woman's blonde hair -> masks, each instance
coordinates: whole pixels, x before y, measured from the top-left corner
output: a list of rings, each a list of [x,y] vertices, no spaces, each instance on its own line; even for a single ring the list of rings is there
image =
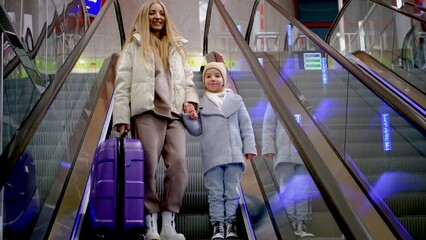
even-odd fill
[[[131,25],[131,28],[127,39],[123,49],[125,49],[133,40],[134,33],[139,32],[141,45],[139,50],[143,57],[147,60],[154,54],[158,56],[166,69],[169,69],[169,47],[171,46],[175,48],[181,56],[183,61],[186,61],[185,57],[185,53],[181,45],[178,44],[178,40],[183,38],[182,37],[177,29],[171,21],[167,10],[164,5],[160,0],[150,0],[142,5]],[[164,13],[164,26],[160,33],[160,39],[150,32],[150,26],[149,13],[151,5],[156,3],[162,6]]]

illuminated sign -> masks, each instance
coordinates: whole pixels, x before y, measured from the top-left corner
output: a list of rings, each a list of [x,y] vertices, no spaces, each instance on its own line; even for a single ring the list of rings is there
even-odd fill
[[[384,113],[381,118],[382,126],[382,132],[383,150],[386,151],[391,151],[392,149],[392,142],[390,124],[390,118],[388,113]]]
[[[293,25],[289,24],[287,26],[287,37],[288,35],[287,39],[288,41],[288,46],[291,47],[292,45],[292,26]]]
[[[301,117],[302,119],[301,114],[294,114],[294,117],[296,121],[300,126],[301,124]]]
[[[327,85],[328,83],[328,77],[327,64],[327,60],[325,57],[321,59],[322,61],[321,60],[322,66],[322,83],[323,85]]]

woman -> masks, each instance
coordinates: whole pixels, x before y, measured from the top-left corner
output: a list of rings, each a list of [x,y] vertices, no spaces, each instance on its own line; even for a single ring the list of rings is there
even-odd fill
[[[170,20],[167,10],[161,1],[155,0],[146,3],[142,6],[131,26],[129,37],[124,46],[117,71],[115,101],[113,111],[113,125],[121,135],[126,131],[130,131],[130,118],[135,117],[136,134],[144,145],[145,153],[145,203],[146,213],[145,222],[147,229],[147,239],[160,239],[157,226],[158,213],[162,213],[161,239],[185,239],[184,234],[178,234],[175,230],[175,214],[179,212],[182,202],[183,195],[187,185],[188,177],[185,156],[186,135],[180,116],[183,110],[193,111],[192,118],[197,119],[198,96],[193,81],[193,74],[186,61],[183,45],[187,42],[178,32]],[[164,179],[163,198],[161,202],[156,191],[156,174],[161,156],[166,167]]]

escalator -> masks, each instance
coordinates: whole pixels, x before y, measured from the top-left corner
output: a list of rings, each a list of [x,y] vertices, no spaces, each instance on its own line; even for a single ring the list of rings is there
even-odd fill
[[[53,80],[46,92],[35,105],[23,122],[21,128],[30,128],[25,137],[25,141],[15,140],[24,136],[20,131],[10,134],[11,141],[2,157],[2,166],[9,166],[1,170],[6,186],[10,184],[10,176],[16,175],[7,168],[15,169],[19,167],[20,158],[8,162],[10,156],[20,151],[31,154],[31,161],[24,167],[36,175],[30,178],[33,184],[29,194],[38,201],[34,210],[32,204],[27,202],[23,204],[31,214],[32,220],[29,225],[22,218],[16,223],[19,228],[12,233],[7,230],[8,226],[6,221],[4,239],[27,239],[62,238],[66,236],[73,238],[92,238],[90,224],[78,229],[84,221],[85,207],[86,186],[95,149],[99,141],[110,136],[101,130],[108,129],[110,117],[109,112],[118,58],[116,53],[120,51],[120,34],[110,30],[115,28],[108,20],[113,20],[114,24],[119,25],[119,21],[115,22],[118,4],[116,1],[106,3],[88,31],[81,38],[75,49],[67,58],[61,69],[52,76]],[[189,167],[191,173],[189,191],[184,200],[185,204],[177,221],[181,223],[178,227],[189,237],[193,239],[210,238],[211,230],[210,228],[206,194],[199,171],[198,140],[194,138],[188,142],[188,153],[194,155]],[[99,69],[83,71],[79,67],[81,61],[94,56],[100,62]],[[239,211],[240,235],[243,239],[247,239],[243,217],[243,211]],[[108,49],[101,49],[95,36],[108,40]],[[13,208],[12,200],[5,202],[5,208]],[[199,85],[200,83],[200,73],[195,72]],[[195,223],[199,230],[192,229]],[[9,219],[7,214],[3,219]],[[12,102],[11,106],[18,105]]]
[[[250,27],[246,33],[246,39],[265,72],[273,77],[273,86],[277,89],[284,88],[280,85],[287,85],[314,119],[315,123],[327,137],[329,142],[341,156],[342,160],[353,176],[383,217],[387,224],[400,239],[425,239],[424,209],[422,203],[425,189],[421,187],[414,187],[414,182],[424,182],[426,173],[419,166],[425,159],[426,140],[425,133],[424,93],[418,83],[424,83],[423,79],[416,83],[410,80],[421,78],[412,71],[410,79],[396,70],[390,75],[389,67],[397,68],[396,64],[384,64],[389,57],[396,58],[400,56],[401,48],[392,52],[381,51],[379,45],[396,48],[393,39],[399,39],[401,44],[405,36],[400,37],[397,26],[389,26],[388,22],[399,24],[398,18],[393,15],[383,15],[384,4],[371,1],[366,6],[364,1],[349,1],[347,6],[342,11],[339,27],[333,29],[335,38],[326,45],[316,36],[309,33],[277,4],[273,1],[266,1],[266,19],[270,19],[272,23],[265,22],[267,32],[278,33],[279,42],[283,43],[278,50],[266,40],[250,42],[257,33],[250,33]],[[325,228],[330,229],[328,220],[321,217],[321,209],[314,201],[312,207],[312,222],[311,231],[318,237],[330,237],[329,233],[321,232]],[[374,39],[367,33],[368,31],[382,33],[386,30],[396,31]],[[364,20],[365,32],[359,33],[357,18]],[[314,178],[316,170],[309,167],[309,160],[303,159]],[[358,35],[365,36],[365,46],[359,39]],[[288,101],[288,95],[275,97]],[[265,93],[271,103],[276,100],[269,97],[270,92]],[[279,112],[283,106],[275,106],[274,111]],[[348,63],[350,54],[357,58]],[[292,141],[297,143],[299,136],[293,136]],[[278,76],[272,74],[267,71],[278,71]],[[282,115],[283,124],[290,128]],[[336,231],[332,237],[340,237]],[[346,41],[339,41],[343,35]],[[336,49],[341,54],[333,54]],[[293,111],[291,115],[300,114]],[[404,81],[396,82],[398,78]]]
[[[396,111],[359,81],[360,77],[370,79],[365,73],[351,65],[346,59],[327,48],[325,44],[291,18],[285,15],[269,0],[271,19],[280,20],[279,29],[270,29],[284,37],[288,32],[288,23],[292,23],[291,32],[296,40],[298,31],[318,45],[308,51],[284,50],[269,52],[254,52],[245,42],[236,26],[219,1],[210,1],[210,12],[206,20],[212,26],[206,32],[204,52],[208,61],[212,60],[210,52],[221,52],[212,59],[227,62],[232,83],[231,87],[242,96],[251,115],[258,145],[262,145],[261,136],[263,116],[267,103],[272,105],[305,163],[315,183],[310,198],[310,213],[307,227],[317,238],[330,239],[345,237],[349,239],[423,239],[421,219],[408,215],[408,205],[421,214],[421,200],[413,198],[425,193],[420,187],[413,189],[410,184],[423,181],[421,174],[425,146],[424,135]],[[110,107],[116,63],[118,59],[114,49],[107,56],[103,55],[104,65],[95,73],[78,74],[95,79],[92,85],[84,88],[92,92],[84,105],[80,107],[74,133],[69,138],[69,146],[60,162],[60,168],[38,218],[36,231],[32,232],[31,239],[87,238],[91,234],[86,221],[87,191],[86,187],[91,160],[98,142],[108,137]],[[241,183],[242,192],[239,231],[241,239],[297,239],[277,193],[278,189],[271,162],[259,156],[249,165]],[[212,236],[208,222],[207,201],[197,164],[199,156],[197,140],[189,137],[187,146],[190,180],[182,211],[177,220],[177,229],[191,239],[208,239]],[[303,60],[326,61],[329,68],[307,69]],[[104,13],[106,18],[114,20],[115,14],[111,4],[106,4]],[[229,39],[215,39],[223,29],[216,26],[226,26],[225,33]],[[109,22],[99,26],[97,31],[112,27]],[[411,205],[405,203],[407,208],[398,205],[400,200],[411,201]],[[195,82],[199,85],[200,72],[195,72]],[[54,118],[43,129],[52,129]],[[396,218],[403,214],[404,225]],[[305,57],[304,53],[311,53],[312,60]],[[115,45],[120,47],[120,40],[114,39]],[[389,190],[389,183],[399,187]],[[295,115],[301,120],[301,125],[295,121]],[[62,130],[72,126],[60,125]],[[59,112],[53,112],[52,116],[60,116]],[[48,170],[39,176],[47,176]],[[69,74],[65,79],[74,79]],[[406,160],[414,164],[405,165]],[[59,104],[57,111],[64,107]],[[95,43],[88,39],[89,45]],[[87,51],[94,50],[87,46]],[[43,137],[49,135],[41,132]],[[394,190],[399,194],[392,194]]]

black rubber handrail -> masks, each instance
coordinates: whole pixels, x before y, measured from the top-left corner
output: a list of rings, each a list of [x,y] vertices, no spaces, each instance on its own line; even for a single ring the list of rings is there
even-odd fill
[[[254,21],[257,11],[256,11],[260,0],[255,0],[255,3],[254,1],[253,5],[249,20],[245,37],[246,42],[250,45],[250,38],[253,26]]]
[[[416,8],[422,11],[426,11],[426,8],[424,7],[411,2],[408,2],[408,1],[403,4],[406,5],[407,5],[411,7]]]
[[[349,59],[353,59],[354,56],[358,65],[363,64],[363,68],[367,67],[366,71],[371,72],[377,76],[376,79],[384,84],[391,85],[387,88],[392,89],[396,89],[393,91],[399,91],[397,94],[401,96],[401,98],[407,98],[403,102],[407,104],[406,107],[411,109],[412,113],[418,116],[415,118],[419,119],[417,126],[421,132],[426,132],[426,95],[417,88],[407,81],[383,65],[379,61],[363,51],[357,51],[352,54],[353,56],[348,56]],[[400,92],[400,90],[400,89],[404,89],[404,93]],[[376,75],[380,73],[380,76]]]
[[[210,27],[210,23],[212,7],[213,5],[213,0],[209,0],[207,9],[206,13],[205,24],[203,40],[203,56],[207,55],[208,53],[208,35]]]

